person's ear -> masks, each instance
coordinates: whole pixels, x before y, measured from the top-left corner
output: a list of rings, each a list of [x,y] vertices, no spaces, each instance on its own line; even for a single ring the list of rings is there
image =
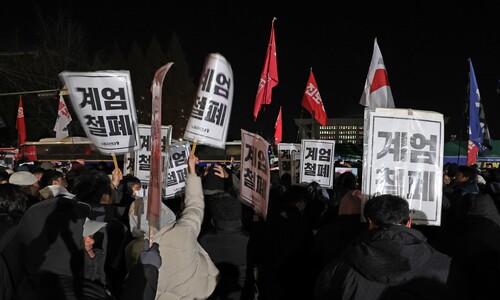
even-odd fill
[[[408,228],[412,228],[411,227],[412,220],[411,215],[408,219],[407,223],[404,225]]]

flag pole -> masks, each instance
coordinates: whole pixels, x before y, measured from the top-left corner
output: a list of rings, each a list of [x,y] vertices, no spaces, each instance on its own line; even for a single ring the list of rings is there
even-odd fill
[[[118,169],[118,164],[116,156],[114,151],[111,152],[114,165],[114,168],[117,169]]]
[[[193,142],[193,146],[191,150],[191,153],[189,154],[194,155],[195,153],[195,151],[197,146],[197,142],[195,142],[197,141]]]
[[[302,127],[303,125],[302,126],[303,115],[303,109],[301,109],[300,119],[300,123]],[[296,143],[298,143],[300,132],[300,126],[297,132]]]
[[[315,115],[315,111],[313,110],[311,114],[311,137],[312,139],[316,139],[316,132],[315,128],[316,130]]]

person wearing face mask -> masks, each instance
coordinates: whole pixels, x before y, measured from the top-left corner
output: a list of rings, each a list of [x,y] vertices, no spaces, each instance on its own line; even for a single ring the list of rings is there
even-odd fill
[[[133,239],[129,242],[125,248],[126,262],[127,270],[130,270],[137,260],[139,254],[143,248],[143,241],[148,237],[149,231],[149,225],[147,219],[147,212],[148,204],[146,191],[141,187],[139,178],[131,176],[127,179],[128,175],[123,177],[125,182],[132,182],[125,184],[130,187],[128,192],[133,199],[128,208],[127,220],[131,235]],[[161,208],[160,228],[161,228],[176,221],[176,215],[171,209],[162,202],[160,202]],[[157,233],[157,231],[155,227],[152,232]]]

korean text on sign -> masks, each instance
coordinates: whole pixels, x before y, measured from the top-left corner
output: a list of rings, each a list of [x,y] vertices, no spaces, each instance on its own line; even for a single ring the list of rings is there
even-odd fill
[[[266,217],[269,197],[270,181],[270,175],[268,151],[269,145],[263,138],[255,134],[242,130],[241,159],[240,181],[241,187],[241,198],[254,208],[255,212],[261,216]]]
[[[184,139],[202,144],[209,145],[216,148],[224,149],[227,135],[232,104],[234,85],[232,69],[229,63],[220,54],[209,54],[206,60],[205,64],[200,80],[189,120],[184,135]]]
[[[367,197],[371,197],[382,194],[391,194],[400,196],[408,200],[412,214],[412,219],[418,224],[439,225],[442,196],[442,181],[443,139],[444,125],[442,115],[438,113],[421,111],[414,111],[410,114],[405,109],[378,109],[374,112],[369,112],[369,122],[365,132],[368,137],[368,149],[365,153],[363,175],[363,192]]]
[[[301,183],[309,183],[314,181],[325,187],[333,187],[334,171],[334,153],[335,141],[321,140],[302,140],[301,151],[301,168],[300,179]]]
[[[103,71],[99,72],[64,72],[60,73],[60,77],[64,82],[68,88],[71,101],[81,123],[87,135],[98,149],[101,153],[108,154],[114,153],[119,154],[138,149],[140,147],[139,143],[138,128],[136,112],[131,84],[130,75],[128,71]]]
[[[135,152],[135,156],[134,175],[141,180],[141,182],[145,183],[149,182],[150,170],[151,144],[151,126],[149,125],[139,124],[140,145],[140,149]],[[171,139],[171,126],[161,126],[161,151],[162,161],[163,162],[167,154],[166,151]],[[162,167],[164,164],[162,163]]]

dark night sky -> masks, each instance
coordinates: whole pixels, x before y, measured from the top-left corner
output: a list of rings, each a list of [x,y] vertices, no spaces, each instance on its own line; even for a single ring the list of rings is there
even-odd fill
[[[295,142],[297,131],[293,119],[301,116],[301,100],[309,74],[312,67],[329,118],[364,113],[359,102],[372,55],[374,38],[377,37],[387,70],[396,107],[440,112],[451,119],[446,133],[457,133],[462,123],[468,73],[468,58],[472,59],[492,139],[500,139],[500,124],[497,120],[497,113],[500,109],[500,95],[496,94],[497,82],[500,78],[500,5],[475,2],[445,4],[432,1],[381,3],[359,1],[351,5],[335,1],[306,1],[295,4],[288,1],[205,1],[201,4],[193,1],[158,1],[156,5],[146,1],[107,1],[50,1],[52,7],[44,6],[37,0],[37,5],[45,16],[57,16],[57,10],[68,11],[75,20],[87,25],[91,46],[97,49],[110,47],[115,39],[123,44],[133,39],[147,46],[153,34],[165,46],[173,29],[177,33],[186,54],[192,77],[198,82],[206,54],[219,51],[230,62],[234,73],[235,92],[228,140],[239,139],[239,128],[261,133],[266,138],[272,136],[279,106],[283,105],[284,142]],[[273,16],[277,18],[275,22],[279,83],[273,90],[273,101],[254,124],[252,113],[258,82],[263,65]],[[29,36],[35,13],[32,5],[25,1],[4,1],[0,5],[0,33],[4,39],[17,27],[23,35]],[[302,117],[309,118],[308,112],[304,110]]]

